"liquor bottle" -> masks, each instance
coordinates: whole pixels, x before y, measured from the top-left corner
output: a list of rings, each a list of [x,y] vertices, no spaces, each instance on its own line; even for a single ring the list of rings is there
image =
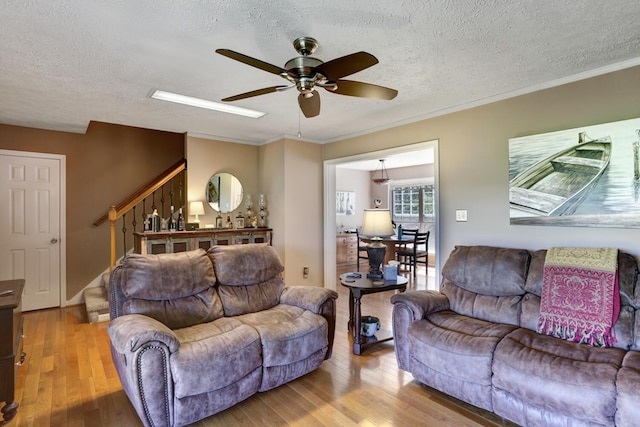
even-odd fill
[[[176,223],[174,216],[174,206],[171,206],[170,209],[170,216],[168,222],[168,228],[170,232],[175,231],[177,226]]]
[[[177,222],[177,231],[184,231],[184,219],[182,213],[182,208],[179,209],[179,210]]]
[[[216,218],[216,228],[218,229],[222,229],[223,227],[223,221],[222,217],[220,213],[219,212]]]
[[[226,222],[226,228],[231,229],[233,228],[233,224],[231,220],[231,218],[228,214]]]
[[[157,209],[154,209],[152,215],[152,219],[153,231],[155,232],[159,232],[160,230],[161,225],[160,222],[160,218],[158,214]]]

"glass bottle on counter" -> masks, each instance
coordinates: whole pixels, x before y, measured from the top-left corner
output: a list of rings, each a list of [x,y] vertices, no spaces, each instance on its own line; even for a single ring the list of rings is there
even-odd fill
[[[177,226],[176,223],[174,216],[174,206],[171,206],[170,209],[170,215],[168,221],[168,228],[170,232],[176,231]]]
[[[179,210],[177,222],[177,231],[184,231],[184,218],[182,214],[182,208],[179,209]]]
[[[161,226],[160,217],[158,213],[157,209],[154,209],[152,215],[152,223],[153,229],[152,231],[156,232],[160,232]]]

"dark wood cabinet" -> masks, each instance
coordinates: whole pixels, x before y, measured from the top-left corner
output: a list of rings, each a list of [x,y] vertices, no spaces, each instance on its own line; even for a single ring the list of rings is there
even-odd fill
[[[19,404],[15,401],[15,385],[18,367],[22,365],[26,355],[22,350],[22,317],[20,305],[24,284],[24,279],[0,281],[0,402],[6,402],[1,410],[5,423],[10,420],[16,415]]]

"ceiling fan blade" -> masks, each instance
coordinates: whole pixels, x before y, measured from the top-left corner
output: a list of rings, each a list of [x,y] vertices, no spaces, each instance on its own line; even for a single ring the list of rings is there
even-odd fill
[[[391,100],[397,96],[398,92],[397,90],[377,85],[362,82],[347,80],[338,80],[335,88],[329,86],[326,89],[331,92],[343,95],[386,100]]]
[[[221,101],[225,102],[229,102],[247,98],[266,94],[287,89],[294,86],[273,86],[256,90],[240,94],[222,99]]]
[[[298,99],[299,105],[305,117],[310,118],[318,116],[320,112],[320,98],[319,93],[314,89],[311,93],[313,95],[308,97],[303,94],[299,94]]]
[[[331,60],[316,67],[316,71],[322,74],[331,82],[363,70],[378,63],[378,61],[376,57],[366,52],[358,52]]]
[[[228,49],[218,49],[214,52],[246,64],[271,73],[279,75],[288,73],[282,68],[257,59],[248,56]]]

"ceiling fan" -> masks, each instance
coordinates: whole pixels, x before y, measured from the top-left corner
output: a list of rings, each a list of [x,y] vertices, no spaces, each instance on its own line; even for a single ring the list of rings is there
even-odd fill
[[[310,37],[301,37],[294,40],[293,45],[295,49],[301,56],[290,59],[282,68],[248,56],[228,49],[216,49],[217,53],[246,64],[280,76],[288,80],[290,84],[264,88],[225,98],[221,101],[228,102],[285,90],[296,87],[299,92],[298,101],[301,110],[307,118],[318,116],[320,110],[320,97],[315,88],[320,87],[330,92],[342,95],[389,100],[394,99],[398,92],[394,89],[362,82],[342,79],[342,78],[363,70],[378,63],[377,57],[365,52],[358,52],[325,62],[311,56],[318,46],[317,41]]]

